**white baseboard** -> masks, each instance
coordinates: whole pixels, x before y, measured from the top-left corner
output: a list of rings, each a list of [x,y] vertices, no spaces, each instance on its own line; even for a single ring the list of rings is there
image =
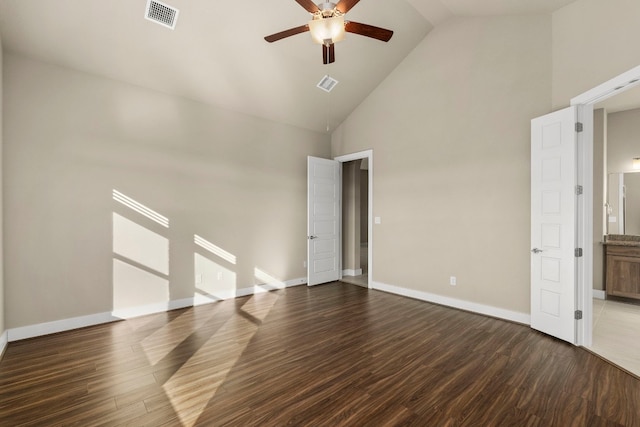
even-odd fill
[[[0,352],[8,342],[11,342],[96,325],[160,312],[210,303],[223,300],[281,289],[306,284],[307,278],[300,278],[287,281],[261,284],[222,293],[215,296],[201,295],[197,294],[194,297],[171,301],[164,303],[133,307],[107,312],[49,322],[10,329],[0,336]]]
[[[345,276],[358,276],[362,275],[362,269],[345,269],[342,271],[342,275]]]
[[[5,330],[1,335],[0,333],[0,360],[4,354],[5,351],[8,343],[8,331]]]
[[[223,300],[267,292],[302,285],[307,283],[307,278],[299,278],[281,282],[279,281],[253,285],[252,287],[240,288],[240,289],[218,292],[214,295],[198,294],[195,295],[193,305],[201,305]]]
[[[596,299],[605,300],[606,298],[606,292],[603,290],[599,290],[593,289],[592,292],[592,297]]]
[[[41,336],[80,328],[115,321],[120,319],[108,312],[60,320],[15,328],[8,329],[8,340],[9,342]]]
[[[253,289],[252,294],[261,293],[297,286],[307,284],[307,277],[302,278],[294,279],[282,282],[279,281],[266,283],[255,285],[251,288],[246,289]]]
[[[373,281],[372,288],[378,290],[412,298],[468,311],[489,316],[503,319],[523,324],[530,325],[531,321],[530,314],[512,311],[500,308],[439,295],[395,286]]]
[[[142,306],[138,306],[114,310],[111,314],[118,319],[127,319],[155,313],[189,307],[193,306],[194,297],[177,300],[174,300],[164,303],[151,304]]]

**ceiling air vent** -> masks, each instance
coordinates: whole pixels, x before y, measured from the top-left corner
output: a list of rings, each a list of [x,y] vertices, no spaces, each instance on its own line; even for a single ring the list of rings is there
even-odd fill
[[[334,79],[327,75],[325,75],[317,85],[317,87],[327,92],[330,92],[338,83],[338,81]]]
[[[178,9],[156,0],[148,0],[147,3],[145,13],[145,18],[173,30],[175,27],[179,12]]]

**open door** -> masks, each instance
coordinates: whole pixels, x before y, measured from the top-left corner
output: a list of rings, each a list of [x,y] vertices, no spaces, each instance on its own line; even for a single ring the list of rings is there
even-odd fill
[[[341,209],[340,204],[340,163],[336,161],[308,156],[308,224],[307,229],[308,249],[307,262],[308,286],[339,280],[340,276],[340,259],[339,244]]]
[[[576,343],[575,322],[576,292],[576,252],[577,188],[576,184],[577,176],[577,107],[570,107],[532,120],[531,137],[531,327],[540,331],[571,343]]]

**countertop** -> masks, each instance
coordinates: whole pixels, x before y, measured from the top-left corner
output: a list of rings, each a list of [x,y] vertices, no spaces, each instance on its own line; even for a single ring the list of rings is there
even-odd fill
[[[608,235],[603,243],[604,245],[627,246],[636,247],[640,247],[640,236],[630,235]]]

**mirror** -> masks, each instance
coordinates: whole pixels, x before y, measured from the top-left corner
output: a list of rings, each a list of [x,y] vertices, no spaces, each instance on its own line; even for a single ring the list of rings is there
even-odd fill
[[[640,235],[640,173],[634,172],[627,172],[625,173],[613,173],[608,175],[607,202],[607,234],[613,234]]]

